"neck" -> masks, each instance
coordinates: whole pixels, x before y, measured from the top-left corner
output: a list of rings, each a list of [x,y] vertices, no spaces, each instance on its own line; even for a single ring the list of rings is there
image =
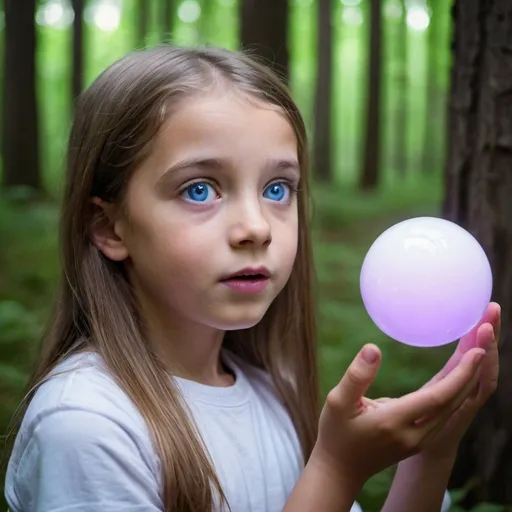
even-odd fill
[[[154,307],[147,306],[143,308],[147,339],[153,349],[176,376],[210,386],[229,386],[233,384],[234,380],[233,376],[223,367],[220,356],[224,335],[223,331],[182,319],[177,319],[169,315],[167,310],[164,314],[158,314]]]

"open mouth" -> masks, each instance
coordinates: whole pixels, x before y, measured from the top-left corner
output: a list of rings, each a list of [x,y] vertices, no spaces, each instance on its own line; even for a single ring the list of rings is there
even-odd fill
[[[254,274],[250,275],[243,275],[233,276],[226,279],[223,279],[223,281],[240,281],[244,282],[259,281],[268,279],[267,275],[261,274]]]
[[[236,292],[248,294],[258,293],[264,290],[269,282],[270,274],[266,268],[261,267],[256,269],[244,269],[233,274],[221,280],[223,284],[229,287]]]

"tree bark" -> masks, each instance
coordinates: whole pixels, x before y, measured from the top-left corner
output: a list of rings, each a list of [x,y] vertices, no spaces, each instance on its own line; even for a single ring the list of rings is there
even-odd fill
[[[504,504],[512,504],[512,410],[509,403],[512,392],[512,261],[512,3],[508,0],[457,0],[454,7],[455,29],[453,45],[454,55],[449,115],[449,132],[450,142],[446,178],[445,215],[468,229],[479,240],[489,256],[494,276],[493,299],[501,303],[503,314],[502,338],[500,349],[500,378],[498,390],[480,412],[462,442],[450,485],[459,488],[468,484],[472,487],[463,505],[470,506],[482,501]]]
[[[315,97],[314,126],[313,166],[315,175],[319,182],[333,182],[331,131],[332,91],[333,70],[332,61],[333,57],[332,30],[332,0],[318,0],[317,61],[317,71]]]
[[[84,28],[83,17],[85,0],[72,0],[72,7],[74,12],[73,29],[72,60],[72,96],[73,106],[75,100],[82,91],[84,82]]]
[[[369,71],[367,79],[367,86],[368,90],[367,101],[365,145],[362,170],[360,176],[360,188],[363,190],[371,190],[377,188],[379,181],[380,153],[380,118],[381,96],[381,68],[382,64],[381,60],[382,50],[382,23],[381,0],[371,0],[370,5],[370,46]]]
[[[240,40],[243,47],[254,54],[259,55],[285,82],[289,81],[288,21],[288,0],[240,0]]]
[[[41,189],[39,163],[38,121],[36,95],[36,58],[35,0],[4,0],[5,26],[5,66],[3,98],[3,145],[3,181],[5,187],[20,186],[28,186],[37,190]]]

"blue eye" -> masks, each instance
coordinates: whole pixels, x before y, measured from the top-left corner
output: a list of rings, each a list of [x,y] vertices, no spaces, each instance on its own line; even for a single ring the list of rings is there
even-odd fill
[[[197,182],[188,186],[182,193],[182,195],[187,201],[204,203],[213,201],[216,195],[215,191],[210,183],[204,182]]]
[[[290,196],[290,185],[284,182],[278,182],[270,185],[264,190],[263,196],[268,199],[279,202],[285,202],[289,200]]]

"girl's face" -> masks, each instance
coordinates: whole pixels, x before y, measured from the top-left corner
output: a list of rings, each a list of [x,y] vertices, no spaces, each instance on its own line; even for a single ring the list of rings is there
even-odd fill
[[[299,184],[300,174],[297,155],[297,142],[292,128],[282,113],[275,107],[246,99],[234,92],[193,98],[183,103],[165,124],[154,142],[152,153],[134,174],[129,185],[126,201],[126,217],[117,220],[116,229],[122,244],[117,259],[125,259],[134,285],[141,299],[165,316],[162,321],[183,324],[191,322],[224,330],[247,328],[257,324],[288,280],[295,260],[298,240],[298,211],[295,190]],[[236,279],[226,279],[238,272],[260,274]]]

